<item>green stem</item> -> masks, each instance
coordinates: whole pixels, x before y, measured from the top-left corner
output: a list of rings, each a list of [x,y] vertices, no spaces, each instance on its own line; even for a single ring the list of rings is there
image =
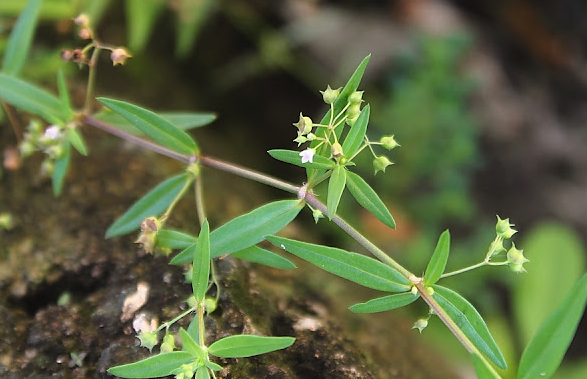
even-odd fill
[[[83,110],[83,114],[91,114],[91,104],[93,99],[93,95],[96,81],[97,69],[97,60],[101,50],[100,46],[95,46],[90,60],[88,64],[89,69],[87,89],[86,90],[86,95]]]
[[[439,278],[444,278],[460,274],[469,271],[482,267],[488,264],[488,262],[484,261],[481,262],[473,265],[457,270],[451,272],[445,273]]]
[[[335,214],[331,220],[350,236],[358,242],[364,247],[373,255],[379,259],[379,260],[393,268],[409,279],[415,276],[374,244],[355,229],[343,219],[339,216]],[[307,192],[305,196],[306,202],[326,215],[328,214],[326,205],[319,201],[311,192]]]
[[[205,333],[204,312],[204,308],[203,304],[199,304],[197,309],[198,327],[198,343],[203,349],[205,346]]]
[[[185,311],[177,316],[173,319],[162,324],[157,328],[155,332],[159,332],[160,331],[164,328],[168,328],[172,326],[173,324],[189,314],[195,310],[197,306],[194,306]]]
[[[176,196],[163,215],[163,219],[166,220],[169,216],[173,209],[179,201],[184,195],[193,181],[193,178],[190,179],[192,180],[188,180],[177,196]]]

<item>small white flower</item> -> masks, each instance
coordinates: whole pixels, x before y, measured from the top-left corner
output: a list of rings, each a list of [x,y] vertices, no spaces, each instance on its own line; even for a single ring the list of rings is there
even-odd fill
[[[61,137],[61,130],[59,126],[55,125],[50,125],[45,131],[44,136],[52,140],[55,140]]]
[[[315,152],[315,150],[311,148],[309,148],[305,150],[299,153],[299,154],[301,157],[301,161],[302,165],[304,163],[310,162],[308,163],[313,163],[313,159]]]

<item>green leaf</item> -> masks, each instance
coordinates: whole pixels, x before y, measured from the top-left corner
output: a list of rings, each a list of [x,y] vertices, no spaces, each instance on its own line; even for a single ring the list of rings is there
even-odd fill
[[[8,103],[27,112],[37,115],[47,120],[52,123],[59,123],[59,121],[66,121],[67,119],[64,114],[62,102],[58,98],[46,91],[38,87],[23,80],[1,73],[0,74],[0,98],[4,100]]]
[[[542,378],[549,378],[559,366],[575,334],[578,325],[584,312],[587,301],[587,274],[584,274],[572,288],[558,308],[546,320],[526,348],[521,358],[517,379]]]
[[[164,212],[167,208],[181,192],[184,187],[190,183],[194,179],[189,173],[184,173],[168,179],[158,185],[136,202],[120,217],[109,227],[106,233],[106,238],[111,238],[129,233],[139,228],[141,222],[146,218],[152,216],[157,216]],[[190,255],[187,261],[191,261],[194,255]]]
[[[202,112],[157,112],[157,114],[167,120],[180,129],[187,130],[204,126],[209,124],[216,119],[216,115],[212,113]],[[135,127],[120,115],[106,108],[95,114],[94,117],[99,120],[116,127],[117,128],[134,135],[143,135],[145,134]]]
[[[342,147],[344,154],[347,158],[351,158],[359,149],[363,143],[366,132],[370,114],[370,106],[367,104],[362,110],[360,114],[355,122],[349,131],[343,143]]]
[[[477,355],[475,354],[471,354],[472,359],[474,366],[478,379],[501,379],[501,377],[489,363]]]
[[[395,221],[386,206],[373,189],[358,175],[347,170],[347,187],[358,203],[371,213],[378,219],[386,225],[392,228],[396,227]]]
[[[68,128],[68,139],[71,144],[78,152],[84,156],[87,156],[88,154],[87,148],[85,143],[82,137],[78,132],[76,128]]]
[[[450,234],[448,230],[445,230],[440,236],[432,257],[426,269],[424,277],[424,283],[427,285],[431,285],[436,283],[444,272],[448,259],[449,255],[450,245]]]
[[[62,104],[62,108],[64,111],[66,119],[72,119],[73,113],[70,100],[69,93],[63,72],[62,70],[58,70],[57,75],[57,81],[59,93],[59,97]]]
[[[219,365],[215,363],[208,360],[204,361],[205,366],[209,368],[211,370],[215,371],[219,371],[223,369],[222,366]]]
[[[322,119],[320,124],[328,125],[332,115],[337,116],[344,108],[348,102],[348,97],[357,90],[371,56],[367,55],[359,65],[342,90],[339,96],[333,105],[334,113],[330,109]],[[325,144],[318,150],[316,155],[321,156],[328,154],[328,146]],[[321,138],[325,137],[326,128],[318,128],[316,135]],[[311,147],[314,148],[319,144],[319,139],[311,142]],[[310,168],[307,172],[309,177],[315,174],[315,171]],[[343,128],[336,128],[336,134],[339,138]]]
[[[198,33],[205,20],[206,20],[211,13],[216,2],[213,0],[200,0],[196,1],[192,0],[180,0],[179,3],[177,27],[177,37],[176,52],[179,57],[184,57],[189,53],[193,46]]]
[[[504,370],[507,368],[507,364],[500,350],[489,331],[485,322],[476,309],[465,299],[457,293],[447,288],[436,285],[433,285],[434,293],[434,297],[440,305],[463,332],[479,350],[489,358],[498,367]]]
[[[336,166],[331,175],[329,182],[327,200],[327,211],[330,221],[336,213],[340,200],[346,184],[346,169],[342,166]]]
[[[158,16],[162,11],[168,0],[126,0],[126,13],[128,29],[128,42],[131,50],[139,51],[143,50],[149,38],[152,31],[155,30],[154,26]]]
[[[196,372],[195,379],[210,379],[210,375],[208,369],[205,367],[200,367]]]
[[[156,245],[159,247],[173,249],[185,249],[190,246],[195,244],[197,242],[197,238],[188,234],[173,230],[163,229],[158,232],[156,240]]]
[[[185,132],[178,128],[162,117],[153,112],[129,103],[117,100],[104,98],[97,98],[102,104],[119,114],[151,138],[162,145],[183,154],[191,155],[199,151],[198,147],[194,140]]]
[[[289,260],[278,255],[270,251],[261,248],[257,246],[251,246],[251,247],[232,253],[231,255],[236,258],[248,261],[265,265],[271,267],[282,269],[292,269],[296,268],[295,264]]]
[[[236,335],[221,339],[211,344],[208,349],[209,353],[215,356],[225,358],[237,358],[254,356],[286,348],[290,346],[295,342],[295,338],[291,337],[272,337],[249,335]]]
[[[210,233],[208,221],[206,219],[202,226],[198,240],[195,246],[193,258],[193,267],[192,284],[194,296],[198,301],[203,301],[208,287],[210,272]]]
[[[331,160],[322,156],[314,155],[313,162],[307,162],[302,164],[301,159],[300,152],[296,151],[278,149],[274,149],[267,152],[274,158],[278,160],[298,166],[303,167],[317,169],[321,169],[325,170],[334,168],[336,164]]]
[[[356,313],[371,313],[387,311],[403,307],[412,303],[419,298],[418,294],[415,295],[411,292],[406,292],[404,293],[394,294],[370,300],[364,303],[359,303],[349,307],[349,310]]]
[[[545,320],[556,308],[558,304],[552,299],[560,299],[562,294],[566,294],[585,271],[585,260],[586,252],[580,237],[570,228],[561,223],[545,222],[540,224],[524,235],[523,239],[520,244],[524,249],[531,261],[528,265],[528,272],[515,277],[517,283],[513,286],[512,303],[515,318],[523,346],[527,345]]]
[[[409,290],[411,286],[411,282],[394,269],[375,259],[359,254],[346,251],[341,249],[313,244],[303,242],[275,236],[268,236],[267,239],[276,246],[280,247],[297,256],[311,263],[324,270],[359,284],[366,287],[383,291],[396,292],[403,292]]]
[[[228,222],[212,232],[210,235],[211,243],[211,259],[221,255],[228,254],[245,249],[258,243],[265,239],[265,236],[276,233],[292,221],[303,208],[303,203],[298,200],[283,200],[270,203],[262,206],[246,214],[240,216]],[[171,260],[169,264],[181,264],[190,262],[192,256],[183,251]]]
[[[62,192],[63,184],[69,165],[70,161],[70,144],[66,142],[62,145],[63,147],[63,155],[59,158],[55,160],[54,169],[52,175],[52,185],[53,191],[55,196],[59,196]]]
[[[41,0],[29,0],[25,8],[20,15],[9,37],[5,50],[2,68],[2,72],[8,75],[17,76],[23,67],[30,49],[30,47],[36,26],[38,12],[40,8]]]
[[[172,351],[174,352],[162,353],[137,362],[113,367],[107,370],[111,375],[113,375],[124,378],[156,378],[171,375],[172,371],[184,364],[188,364],[194,361],[194,357],[188,351]]]
[[[204,359],[208,357],[206,353],[201,346],[198,345],[198,344],[184,328],[180,328],[180,337],[182,342],[183,348],[188,352],[195,358],[202,358]]]

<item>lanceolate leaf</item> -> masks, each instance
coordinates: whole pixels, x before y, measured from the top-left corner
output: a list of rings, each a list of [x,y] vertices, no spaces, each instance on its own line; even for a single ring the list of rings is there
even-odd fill
[[[325,170],[329,169],[334,168],[335,164],[332,160],[326,158],[318,155],[314,155],[313,162],[301,163],[301,157],[298,151],[285,150],[279,149],[274,149],[267,152],[274,158],[281,161],[292,164],[302,167],[319,169],[323,169]]]
[[[125,2],[126,6],[126,13],[128,29],[128,34],[129,46],[131,50],[138,51],[142,50],[148,41],[151,33],[155,28],[153,27],[157,19],[157,17],[165,7],[166,0],[151,0],[147,1],[141,0],[128,0]]]
[[[126,234],[139,228],[141,222],[146,218],[152,216],[157,216],[164,212],[167,208],[180,193],[182,189],[192,181],[193,177],[186,172],[168,179],[154,188],[134,204],[119,218],[110,226],[106,233],[106,238],[109,238]],[[193,255],[189,255],[188,262],[192,259]]]
[[[187,364],[193,362],[195,359],[192,354],[186,351],[172,351],[174,352],[163,353],[150,357],[140,361],[110,368],[107,371],[112,375],[124,378],[157,378],[169,375],[183,364]]]
[[[23,80],[1,73],[0,74],[0,98],[12,105],[25,111],[39,116],[44,118],[50,122],[66,121],[62,102],[58,98],[46,91],[38,87]]]
[[[210,379],[210,375],[208,369],[205,367],[200,367],[196,372],[195,379]]]
[[[59,93],[59,97],[62,104],[62,108],[67,119],[70,119],[73,113],[71,108],[71,104],[68,90],[64,75],[62,70],[59,70],[57,74],[57,81]]]
[[[174,249],[185,249],[191,245],[195,244],[197,242],[197,238],[195,237],[178,231],[166,229],[163,229],[158,232],[156,240],[156,245],[163,248]]]
[[[68,138],[72,146],[81,154],[85,156],[89,155],[88,154],[87,148],[85,143],[82,137],[75,128],[72,128],[68,129]]]
[[[198,301],[203,301],[208,287],[210,270],[210,234],[208,221],[206,219],[202,226],[197,243],[196,244],[193,259],[193,269],[192,284],[194,296]]]
[[[2,68],[2,73],[9,75],[17,76],[20,72],[26,60],[30,47],[36,25],[37,17],[41,2],[41,0],[29,0],[25,8],[19,17],[9,37],[5,50]]]
[[[328,216],[330,220],[336,213],[340,199],[344,190],[346,183],[346,169],[342,166],[336,166],[332,173],[329,181],[327,201],[327,206]]]
[[[440,305],[463,332],[483,354],[484,354],[498,367],[504,370],[508,367],[502,354],[490,333],[482,317],[473,306],[465,299],[457,293],[447,288],[436,285],[433,285],[434,293],[434,297]]]
[[[63,155],[55,161],[54,168],[52,176],[52,185],[53,191],[55,196],[59,196],[62,192],[63,184],[67,171],[70,162],[71,148],[69,143],[63,143]]]
[[[445,269],[447,261],[449,256],[450,242],[450,235],[448,230],[445,230],[440,236],[436,247],[432,257],[427,267],[424,277],[424,284],[429,285],[435,284],[439,280]]]
[[[184,328],[180,328],[180,336],[182,343],[184,349],[191,354],[194,358],[198,357],[199,358],[206,358],[206,353],[190,335]]]
[[[356,313],[370,313],[381,312],[396,309],[411,304],[419,298],[418,294],[415,295],[411,292],[407,292],[403,293],[395,294],[373,299],[364,303],[359,303],[349,307],[349,310]]]
[[[246,214],[240,216],[232,220],[215,230],[210,234],[211,246],[211,259],[221,255],[228,254],[245,249],[258,243],[265,239],[265,236],[276,233],[292,221],[303,208],[303,203],[298,200],[281,200],[264,205]],[[187,252],[183,251],[172,259],[170,264],[181,264],[190,262],[191,256]]]
[[[501,379],[501,377],[489,363],[483,360],[478,356],[474,354],[471,355],[473,362],[474,366],[478,379]]]
[[[341,249],[307,243],[280,237],[270,236],[266,238],[276,246],[280,247],[297,256],[311,263],[324,270],[359,284],[363,286],[383,291],[396,292],[403,292],[410,289],[411,282],[394,269],[372,258],[359,254],[346,251]]]
[[[118,100],[103,98],[97,98],[102,104],[119,114],[151,138],[162,145],[180,153],[191,155],[199,151],[198,147],[194,140],[186,133],[167,120],[153,112],[129,103]]]
[[[545,321],[524,351],[520,362],[517,379],[549,378],[559,366],[575,334],[579,322],[584,312],[587,301],[587,274],[584,274],[570,291],[559,307]]]
[[[295,342],[295,338],[289,337],[270,337],[250,335],[236,335],[221,339],[211,344],[208,349],[209,353],[215,356],[225,358],[233,358],[248,357],[262,354],[286,348],[290,346]]]
[[[248,261],[265,265],[271,267],[282,269],[292,269],[296,268],[295,264],[287,259],[280,256],[270,251],[261,248],[257,246],[251,246],[251,247],[232,253],[231,255],[236,258]]]
[[[209,124],[216,119],[216,114],[205,112],[157,112],[157,114],[170,122],[179,129],[187,130],[204,126]],[[104,109],[104,110],[94,115],[95,118],[134,135],[143,135],[143,133],[124,118],[108,109]]]
[[[385,205],[374,190],[358,175],[347,170],[347,187],[359,204],[378,218],[382,222],[393,229],[396,225],[394,219]]]
[[[363,143],[366,132],[370,114],[370,106],[366,105],[362,110],[359,116],[349,131],[343,143],[342,147],[344,154],[347,158],[351,158],[359,149]]]

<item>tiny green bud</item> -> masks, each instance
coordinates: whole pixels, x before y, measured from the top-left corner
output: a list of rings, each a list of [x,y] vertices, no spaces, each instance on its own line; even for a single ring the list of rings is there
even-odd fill
[[[342,156],[343,154],[343,150],[341,145],[339,145],[341,144],[337,142],[331,145],[331,153],[334,158],[338,158]]]
[[[36,150],[36,148],[34,144],[29,140],[24,139],[26,140],[23,140],[19,147],[20,152],[22,157],[27,157],[33,154]]]
[[[157,334],[154,332],[146,332],[148,333],[143,333],[137,336],[141,342],[140,346],[142,347],[146,347],[151,353],[153,348],[157,343]]]
[[[332,104],[336,101],[340,94],[342,87],[335,90],[334,90],[328,85],[326,90],[324,91],[319,91],[322,93],[323,97],[323,101],[327,104]]]
[[[63,156],[64,152],[64,150],[63,146],[59,145],[55,145],[48,147],[46,150],[47,155],[52,159],[57,159]]]
[[[194,375],[194,368],[192,364],[183,364],[178,368],[171,373],[175,374],[175,379],[192,379]]]
[[[433,287],[428,286],[427,288],[426,286],[426,290],[431,296],[434,295],[434,291]]]
[[[15,224],[14,218],[11,213],[6,212],[2,212],[4,213],[0,213],[0,228],[2,229],[9,230],[13,228]]]
[[[352,119],[358,117],[361,111],[360,107],[360,103],[356,104],[355,103],[351,103],[351,104],[347,109],[345,115],[346,113],[346,117]]]
[[[515,247],[515,244],[512,244],[512,247],[508,250],[507,254],[508,264],[511,270],[517,273],[522,273],[527,271],[523,268],[523,264],[530,261],[526,258],[525,258],[523,254],[523,250],[520,250]]]
[[[374,172],[376,175],[378,171],[382,171],[385,172],[386,167],[393,164],[386,156],[377,156],[373,161]]]
[[[215,298],[206,297],[204,301],[204,308],[207,314],[214,312],[217,307],[217,302]]]
[[[308,141],[312,141],[316,139],[317,138],[315,134],[311,133],[308,133],[307,136],[306,135]]]
[[[496,238],[491,244],[490,246],[491,256],[494,256],[505,250],[505,249],[503,246],[503,239],[499,238]]]
[[[313,209],[312,212],[312,214],[316,224],[318,223],[319,219],[324,217],[323,212],[318,209]]]
[[[54,169],[54,164],[53,160],[49,159],[45,159],[42,163],[40,169],[42,175],[52,176]]]
[[[293,141],[298,143],[298,147],[299,146],[304,143],[308,141],[308,138],[307,138],[300,134],[297,135],[299,136],[295,139]]]
[[[510,239],[517,231],[511,228],[515,224],[510,224],[509,219],[509,218],[503,220],[498,216],[497,215],[496,231],[497,235],[502,237],[505,239]]]
[[[173,335],[166,333],[163,339],[163,341],[160,348],[161,353],[165,353],[174,351],[175,345],[175,340],[173,336]]]
[[[416,321],[413,326],[412,329],[418,329],[421,334],[424,328],[425,329],[428,325],[428,320],[423,318],[421,318]]]
[[[186,299],[186,302],[190,308],[194,307],[197,303],[197,299],[192,295]],[[193,270],[189,270],[190,272]],[[190,281],[191,283],[191,280]]]
[[[350,103],[354,105],[355,104],[359,104],[363,101],[362,98],[364,91],[355,91],[349,96],[348,101]]]
[[[29,123],[27,127],[27,130],[31,133],[35,135],[39,135],[42,133],[43,125],[41,121],[37,119],[32,119]]]
[[[395,148],[396,147],[400,146],[395,140],[393,135],[389,136],[385,136],[380,139],[380,142],[383,147],[388,150],[391,150]]]
[[[410,291],[412,291],[410,292],[414,295],[418,295],[418,288],[416,286],[412,286]]]

